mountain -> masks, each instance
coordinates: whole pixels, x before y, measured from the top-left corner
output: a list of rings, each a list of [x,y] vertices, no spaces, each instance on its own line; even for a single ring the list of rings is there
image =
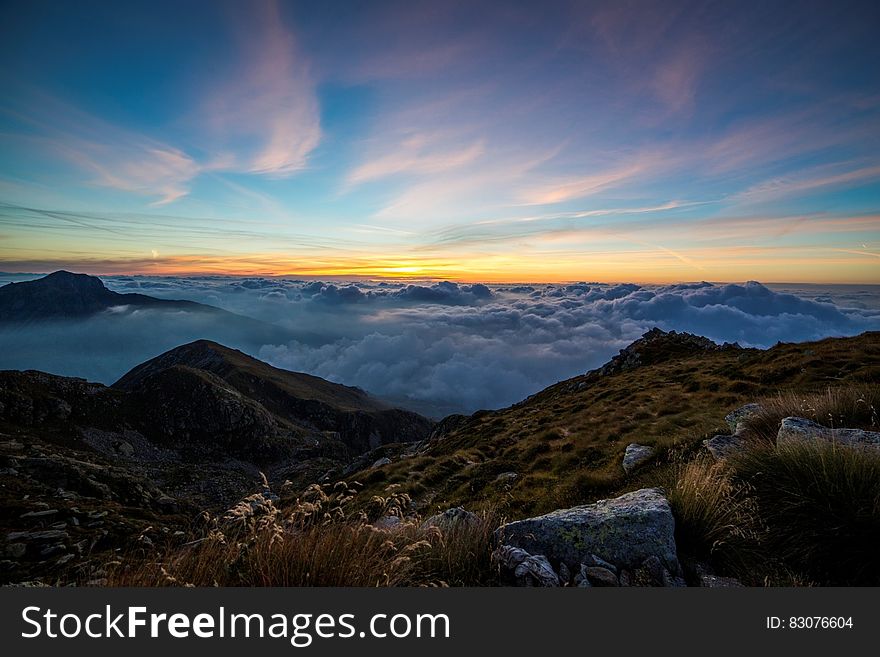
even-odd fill
[[[201,340],[176,347],[132,369],[111,386],[34,371],[0,371],[0,581],[71,582],[102,576],[104,564],[151,553],[160,544],[174,545],[183,559],[193,544],[211,537],[219,518],[242,528],[278,507],[308,525],[313,511],[336,496],[349,498],[352,482],[363,484],[356,497],[377,523],[389,523],[389,508],[427,515],[451,507],[487,509],[511,521],[673,482],[683,463],[701,463],[708,455],[703,441],[716,434],[730,441],[725,415],[742,405],[788,392],[785,415],[812,413],[803,400],[836,399],[827,388],[872,392],[850,404],[863,430],[876,426],[876,392],[880,378],[880,332],[799,344],[779,344],[767,351],[715,344],[698,336],[653,330],[622,351],[608,365],[547,388],[508,408],[449,417],[436,424],[415,414],[391,408],[360,390],[274,367],[215,342]],[[647,466],[630,472],[620,466],[632,442],[654,449]],[[471,517],[466,511],[454,508],[435,518]],[[778,417],[767,430],[772,442],[778,428]]]
[[[266,342],[283,340],[288,335],[278,327],[212,306],[185,300],[165,300],[137,293],[119,293],[109,290],[98,277],[60,270],[35,280],[6,284],[0,288],[0,324],[22,324],[30,326],[41,322],[69,320],[80,320],[104,313],[109,317],[123,316],[139,310],[154,310],[170,312],[182,312],[209,317],[224,325],[227,330],[233,328],[253,333],[254,339]]]
[[[61,270],[35,280],[8,284],[0,288],[0,321],[11,322],[32,322],[59,319],[76,319],[86,317],[115,308],[141,308],[146,307],[172,309],[182,309],[213,313],[226,313],[213,307],[188,301],[172,300],[163,300],[136,293],[120,294],[107,289],[99,278],[83,274],[77,274]]]
[[[109,384],[140,362],[172,347],[200,338],[206,338],[256,353],[265,345],[286,344],[295,337],[290,329],[192,301],[159,299],[136,293],[121,294],[108,289],[98,277],[60,271],[36,280],[0,286],[0,342],[5,348],[0,351],[0,369],[37,369],[61,375],[80,376]]]
[[[333,437],[357,453],[391,442],[410,442],[426,438],[433,423],[414,413],[390,407],[360,389],[330,382],[315,376],[276,368],[241,352],[207,340],[199,340],[170,350],[134,368],[113,384],[113,388],[143,399],[150,409],[158,409],[167,414],[172,409],[182,407],[185,412],[199,407],[199,398],[193,399],[192,404],[175,403],[184,392],[199,388],[202,396],[205,389],[224,392],[255,402],[282,425],[289,425],[307,433],[317,431]],[[203,422],[195,423],[195,427],[206,433],[211,418],[206,417]]]

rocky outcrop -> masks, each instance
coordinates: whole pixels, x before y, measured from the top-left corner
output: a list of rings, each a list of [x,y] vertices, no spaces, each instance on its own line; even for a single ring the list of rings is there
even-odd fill
[[[624,472],[628,474],[642,465],[654,455],[655,451],[653,447],[632,443],[626,447],[622,465]]]
[[[621,351],[598,371],[603,375],[609,375],[627,371],[643,366],[675,358],[679,358],[713,351],[742,349],[737,345],[728,343],[720,345],[704,337],[684,332],[678,333],[674,331],[666,332],[658,328],[653,328]]]
[[[460,428],[464,426],[470,421],[471,417],[463,414],[451,414],[440,420],[434,427],[429,437],[429,441],[434,441],[441,440]]]
[[[875,449],[880,449],[880,433],[858,429],[844,428],[831,429],[805,418],[797,417],[787,417],[782,420],[777,435],[777,446],[791,443],[815,441],[825,441],[855,447]]]
[[[681,571],[677,556],[674,535],[675,522],[668,502],[660,489],[642,489],[615,498],[577,507],[555,511],[545,515],[509,523],[496,530],[496,538],[499,544],[522,548],[530,554],[545,555],[551,563],[564,563],[570,571],[578,572],[581,564],[593,564],[593,554],[619,568],[636,572],[650,557],[655,557],[660,565],[674,577],[680,575]]]

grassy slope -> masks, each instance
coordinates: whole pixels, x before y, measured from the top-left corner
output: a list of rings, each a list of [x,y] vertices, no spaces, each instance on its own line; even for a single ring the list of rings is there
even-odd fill
[[[424,511],[458,505],[473,509],[495,507],[511,519],[583,503],[646,484],[664,481],[677,458],[700,449],[700,440],[716,432],[727,432],[723,417],[739,405],[783,391],[810,392],[845,383],[877,384],[880,379],[880,332],[850,338],[798,344],[780,344],[768,350],[718,351],[681,357],[608,376],[588,374],[555,385],[508,409],[474,414],[465,425],[420,451],[379,468],[369,469],[346,478],[366,484],[365,493],[382,494],[389,484],[397,484]],[[657,467],[647,469],[625,478],[620,466],[625,446],[632,442],[658,446]],[[495,481],[499,473],[514,472],[519,476],[512,482]]]

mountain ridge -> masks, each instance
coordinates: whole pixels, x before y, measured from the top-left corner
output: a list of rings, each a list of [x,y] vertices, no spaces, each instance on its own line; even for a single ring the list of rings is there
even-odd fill
[[[631,367],[600,368],[558,383],[508,408],[449,417],[436,424],[394,411],[330,408],[315,398],[284,406],[285,382],[291,376],[298,386],[309,382],[211,341],[197,341],[172,349],[137,367],[111,387],[34,371],[0,371],[0,535],[17,537],[5,550],[8,564],[2,577],[11,582],[34,577],[66,577],[67,568],[80,568],[143,547],[139,537],[199,536],[202,513],[215,513],[254,493],[277,500],[282,510],[311,494],[316,484],[335,490],[345,482],[360,482],[359,499],[381,502],[391,493],[418,514],[462,506],[512,519],[579,505],[666,480],[684,456],[697,458],[706,438],[718,433],[731,409],[781,391],[805,393],[830,385],[875,386],[880,382],[880,332],[799,344],[780,344],[766,350],[725,347],[692,335],[655,332],[623,353],[647,355],[642,346],[650,341],[650,355]],[[620,468],[625,448],[634,442],[654,449],[649,464],[631,474]],[[375,422],[385,412],[420,433],[408,442],[395,442],[405,433]],[[360,390],[338,386],[346,401]],[[369,440],[375,429],[384,437],[378,446]],[[316,414],[296,416],[304,408]]]

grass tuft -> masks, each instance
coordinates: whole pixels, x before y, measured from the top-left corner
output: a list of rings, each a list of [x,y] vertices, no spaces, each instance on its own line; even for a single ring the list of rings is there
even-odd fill
[[[755,448],[736,457],[732,463],[736,479],[749,487],[764,526],[761,538],[763,549],[795,572],[802,573],[807,579],[828,585],[880,585],[880,563],[875,556],[880,539],[880,453],[872,450],[859,449],[818,441]]]

